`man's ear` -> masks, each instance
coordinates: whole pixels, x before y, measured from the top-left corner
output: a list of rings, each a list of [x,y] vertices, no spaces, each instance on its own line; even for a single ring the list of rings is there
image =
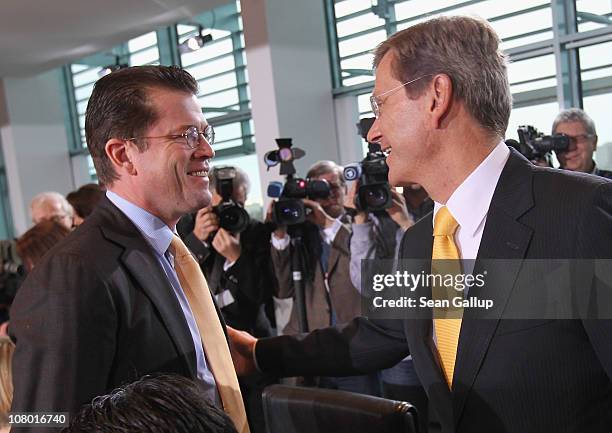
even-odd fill
[[[105,145],[105,150],[108,157],[112,163],[117,173],[126,173],[130,175],[136,175],[137,172],[131,158],[133,146],[128,145],[129,141],[115,138],[110,138]]]
[[[453,89],[452,82],[449,76],[445,74],[439,74],[434,77],[432,83],[432,96],[430,104],[430,112],[433,116],[434,127],[438,128],[441,124],[443,120],[450,110],[450,108],[453,96]]]

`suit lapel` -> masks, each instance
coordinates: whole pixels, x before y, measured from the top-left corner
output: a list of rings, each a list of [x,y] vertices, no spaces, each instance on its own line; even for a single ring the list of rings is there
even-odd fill
[[[111,219],[102,229],[104,236],[111,241],[122,246],[124,250],[121,259],[127,270],[137,282],[139,286],[147,295],[159,313],[161,320],[175,344],[177,352],[182,356],[185,361],[187,370],[196,378],[197,372],[195,352],[191,335],[178,300],[168,279],[148,244],[130,220],[105,197],[100,206],[104,207]]]
[[[455,423],[459,421],[467,396],[473,385],[499,323],[499,318],[508,300],[533,234],[533,230],[517,220],[533,206],[531,163],[512,152],[500,178],[491,202],[474,269],[474,275],[486,272],[485,283],[482,287],[474,286],[469,290],[469,298],[476,298],[492,299],[497,312],[496,318],[482,319],[483,310],[477,308],[467,309],[463,319],[459,342],[453,382],[453,408]]]

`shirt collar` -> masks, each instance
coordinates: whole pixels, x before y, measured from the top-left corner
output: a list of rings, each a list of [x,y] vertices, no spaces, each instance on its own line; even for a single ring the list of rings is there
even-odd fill
[[[498,180],[510,154],[508,147],[502,140],[480,164],[459,186],[451,195],[446,204],[450,212],[459,224],[462,229],[467,231],[470,236],[474,236],[486,217]],[[435,202],[434,209],[434,220],[438,210],[445,205]]]
[[[140,232],[151,246],[158,254],[163,256],[168,249],[174,235],[173,231],[158,217],[145,210],[111,191],[109,189],[106,193],[107,198],[125,214],[135,225]]]

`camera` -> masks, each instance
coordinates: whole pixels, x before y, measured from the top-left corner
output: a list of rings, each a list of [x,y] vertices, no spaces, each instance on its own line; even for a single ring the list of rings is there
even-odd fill
[[[268,185],[267,196],[279,199],[273,206],[273,219],[276,224],[283,225],[296,225],[304,222],[307,214],[302,199],[307,198],[313,200],[327,198],[330,194],[329,184],[324,180],[317,180],[298,178],[293,176],[296,172],[292,161],[305,155],[304,151],[298,148],[292,148],[292,138],[281,138],[276,140],[279,150],[268,152],[264,157],[264,161],[269,168],[280,163],[281,167],[280,173],[287,176],[284,184],[278,181],[272,182]]]
[[[532,161],[539,160],[549,161],[550,155],[552,151],[557,152],[566,152],[569,148],[569,137],[564,134],[545,135],[532,126],[519,126],[517,131],[519,139],[518,143],[514,140],[507,140],[507,144],[513,147],[528,159]]]
[[[360,210],[368,212],[375,212],[384,210],[392,205],[392,198],[390,186],[388,182],[388,167],[386,161],[386,156],[378,143],[372,143],[368,142],[368,152],[365,158],[360,162],[348,165],[344,168],[344,176],[346,180],[359,181],[359,186],[357,194],[355,198],[355,205]],[[357,126],[359,133],[365,140],[368,133],[376,118],[366,118],[360,120]]]
[[[216,188],[217,193],[222,197],[222,203],[212,208],[219,220],[219,226],[232,233],[240,233],[246,229],[250,221],[249,215],[242,206],[234,202],[232,198],[233,192],[233,185],[236,174],[235,168],[231,167],[219,167],[215,168]]]
[[[8,308],[12,303],[14,297],[18,289],[21,285],[25,277],[25,269],[16,251],[16,244],[15,240],[0,240],[0,323],[8,320]]]

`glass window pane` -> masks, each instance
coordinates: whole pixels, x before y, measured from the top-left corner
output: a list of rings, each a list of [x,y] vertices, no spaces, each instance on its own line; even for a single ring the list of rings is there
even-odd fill
[[[223,142],[241,137],[242,133],[241,126],[239,122],[238,122],[217,126],[215,128],[215,134],[216,142]]]
[[[559,111],[559,107],[557,102],[548,103],[524,107],[513,109],[510,116],[508,128],[506,132],[506,138],[510,138],[518,140],[518,136],[517,132],[518,126],[525,125],[529,125],[533,126],[541,132],[547,134],[551,132],[552,123]]]
[[[509,81],[511,85],[511,89],[513,93],[523,92],[540,88],[556,86],[555,60],[554,55],[550,55],[542,56],[515,62],[511,62],[508,66],[508,73]]]
[[[73,83],[75,87],[78,87],[87,84],[93,83],[99,79],[99,73],[102,68],[100,67],[86,67],[81,69],[78,73],[73,72]],[[78,66],[77,64],[72,66]]]
[[[210,79],[202,80],[199,82],[200,92],[204,94],[211,93],[237,86],[236,74],[232,70],[230,73],[221,75]]]
[[[346,0],[337,3],[334,5],[335,13],[336,17],[338,18],[363,10],[371,8],[372,4],[371,0]]]
[[[612,25],[612,2],[603,0],[576,0],[576,15],[578,26],[578,31],[582,32],[605,27]]]
[[[339,44],[340,57],[345,57],[349,55],[374,49],[378,44],[384,41],[387,37],[385,30],[380,30],[372,33],[341,41]]]
[[[139,66],[149,64],[154,64],[159,63],[159,52],[157,47],[153,47],[148,49],[147,49],[134,54],[130,55],[130,59],[129,62],[131,66]]]
[[[341,61],[341,67],[343,70],[350,69],[361,69],[372,72],[373,60],[374,56],[373,53],[367,53],[354,58],[346,59]]]
[[[76,64],[72,64],[71,66],[70,64],[71,72],[74,74],[76,74],[80,72],[88,69],[89,67],[88,65]]]
[[[346,86],[350,86],[364,83],[368,82],[372,82],[372,86],[373,85],[374,77],[368,76],[355,76],[357,77],[347,78],[343,79],[343,84]]]
[[[157,45],[157,36],[156,32],[150,32],[135,38],[128,41],[128,49],[130,52],[134,52],[150,47]]]
[[[612,107],[612,92],[603,94],[585,97],[583,101],[584,110],[593,120],[595,124],[598,137],[598,141],[597,150],[594,155],[594,158],[600,168],[612,170],[612,122],[610,122],[610,107]]]
[[[201,49],[190,53],[179,54],[183,65],[199,82],[201,93],[200,100],[206,109],[205,114],[210,119],[222,116],[250,107],[249,90],[247,85],[246,60],[244,52],[244,42],[238,1],[232,1],[191,19],[190,23],[199,22],[204,24],[203,34],[210,33],[214,40]],[[113,58],[119,53],[121,62],[127,62],[131,65],[159,64],[160,58],[156,30],[132,39],[103,53],[109,58]],[[99,79],[99,73],[102,65],[92,66],[77,63],[70,65],[76,105],[72,109],[77,119],[79,134],[84,145],[84,113],[95,82]],[[242,134],[241,122],[220,127],[217,131],[220,142],[226,139],[225,148],[235,147],[240,150],[246,136],[250,140],[253,129],[245,128],[245,138]],[[179,22],[176,27],[180,42],[199,32],[198,26]],[[214,26],[216,21],[218,28],[206,28],[206,24]],[[248,122],[250,118],[246,118],[242,122]],[[242,66],[236,67],[237,62]],[[221,118],[218,122],[223,123]]]
[[[234,57],[229,55],[219,59],[202,63],[196,66],[193,66],[188,69],[191,75],[197,80],[205,78],[211,75],[217,74],[222,72],[231,71],[235,68],[235,64]]]
[[[83,100],[85,101],[78,102],[77,105],[77,113],[80,115],[85,113],[88,102],[88,100]]]
[[[239,148],[243,145],[243,141],[242,138],[238,138],[240,139],[229,140],[218,144],[215,144],[214,148],[216,151],[229,149],[234,148],[238,149]]]
[[[580,62],[583,82],[584,81],[597,78],[612,76],[612,42],[608,42],[600,44],[584,47],[579,50]]]
[[[77,101],[88,100],[93,90],[94,83],[88,85],[78,88],[75,89],[75,97]]]
[[[206,112],[206,107],[214,108],[218,108],[225,107],[238,104],[239,102],[238,92],[236,88],[213,95],[205,96],[199,98],[200,103]]]
[[[372,13],[367,14],[358,16],[344,21],[338,22],[337,27],[337,32],[339,38],[365,30],[385,25],[385,20]]]
[[[199,63],[205,60],[225,54],[231,53],[233,49],[232,39],[225,39],[220,41],[213,41],[196,51],[184,54],[181,55],[181,64],[186,68],[194,64]]]

